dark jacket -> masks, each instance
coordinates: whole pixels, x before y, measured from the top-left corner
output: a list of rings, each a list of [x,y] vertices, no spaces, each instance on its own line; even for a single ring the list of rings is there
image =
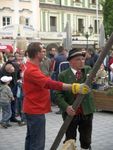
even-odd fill
[[[66,61],[67,59],[65,55],[64,54],[60,54],[56,56],[55,59],[55,66],[54,71],[56,74],[56,80],[58,80],[59,68],[60,63]]]
[[[17,83],[17,81],[20,77],[20,70],[18,64],[11,62],[6,62],[2,67],[0,71],[0,77],[5,76],[12,76],[12,80],[9,85],[9,86],[11,89],[15,97],[15,87]],[[15,70],[13,73],[9,73],[5,70],[5,66],[8,64],[12,64],[14,66]]]

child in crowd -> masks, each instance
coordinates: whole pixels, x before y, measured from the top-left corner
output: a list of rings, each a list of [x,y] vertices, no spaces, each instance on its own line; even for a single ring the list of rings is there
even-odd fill
[[[2,78],[1,76],[0,83],[0,106],[2,109],[2,116],[1,125],[2,127],[7,128],[11,126],[9,123],[10,118],[12,114],[11,107],[10,101],[11,102],[13,100],[14,100],[13,94],[9,86],[8,85],[12,79],[12,77],[10,76],[3,76]]]

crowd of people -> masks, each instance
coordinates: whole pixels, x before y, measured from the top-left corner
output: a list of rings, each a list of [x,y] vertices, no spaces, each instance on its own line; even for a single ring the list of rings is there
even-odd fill
[[[12,125],[6,122],[11,122],[17,123],[18,125],[22,125],[26,124],[23,119],[24,118],[22,114],[22,103],[23,99],[22,92],[21,87],[22,89],[22,81],[21,70],[21,66],[23,58],[23,54],[21,54],[17,52],[15,52],[15,54],[10,53],[6,54],[1,52],[0,54],[1,62],[0,74],[1,82],[0,86],[2,87],[3,81],[2,82],[2,77],[6,78],[10,77],[13,79],[9,81],[11,82],[6,83],[11,90],[11,91],[13,95],[13,101],[7,94],[8,99],[9,99],[11,111],[11,115],[5,123],[4,121],[1,121],[1,125],[5,128],[9,127]],[[3,115],[2,114],[3,118],[5,117],[7,112],[5,108],[6,107],[5,105],[7,101],[7,97],[5,102],[2,97],[3,91],[1,91],[0,94],[0,107],[1,105],[4,111],[2,111]],[[17,116],[20,116],[21,120],[17,119]],[[4,105],[3,103],[4,101]],[[5,82],[4,83],[5,85]]]
[[[19,126],[23,125],[27,125],[27,131],[25,141],[25,150],[44,150],[45,144],[45,127],[46,123],[45,114],[51,111],[51,105],[59,105],[59,110],[58,114],[61,113],[64,121],[67,115],[73,116],[73,119],[67,130],[64,143],[69,140],[73,138],[76,142],[77,130],[78,129],[80,136],[80,142],[81,150],[91,150],[92,123],[93,119],[93,114],[95,110],[95,106],[93,100],[92,94],[90,88],[98,89],[103,86],[109,81],[113,84],[113,52],[111,52],[111,55],[106,57],[97,74],[95,78],[92,83],[92,87],[89,87],[84,83],[96,61],[98,59],[99,53],[98,53],[91,49],[87,49],[89,50],[75,48],[68,50],[61,46],[57,48],[52,47],[49,51],[39,42],[34,42],[29,44],[25,52],[18,52],[6,54],[0,51],[0,106],[2,109],[2,119],[0,123],[2,127],[6,129],[11,126],[10,122],[16,122]],[[81,105],[78,107],[77,111],[74,110],[72,105],[78,94],[86,94],[85,98]],[[16,119],[18,115],[21,119]]]

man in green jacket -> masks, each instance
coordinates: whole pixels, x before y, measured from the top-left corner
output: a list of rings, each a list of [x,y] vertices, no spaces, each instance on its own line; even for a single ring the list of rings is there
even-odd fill
[[[75,101],[78,94],[73,94],[72,92],[68,91],[57,91],[57,99],[58,105],[62,111],[63,120],[65,120],[66,116],[68,115],[73,116],[73,119],[68,128],[66,132],[66,136],[65,141],[72,139],[75,139],[76,142],[77,130],[78,128],[79,134],[79,135],[81,150],[91,150],[91,143],[92,127],[93,113],[95,110],[95,106],[93,100],[92,93],[87,94],[81,105],[79,107],[75,113],[75,111],[72,107],[73,102]],[[84,83],[91,69],[89,66],[85,66],[85,52],[75,48],[69,51],[68,59],[70,66],[69,68],[59,74],[59,81],[61,81],[65,83]]]

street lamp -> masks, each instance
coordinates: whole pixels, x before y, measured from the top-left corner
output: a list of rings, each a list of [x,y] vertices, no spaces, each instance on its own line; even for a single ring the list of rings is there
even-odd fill
[[[82,28],[83,35],[84,35],[87,41],[87,46],[86,47],[88,51],[88,42],[89,38],[92,34],[93,30],[93,27],[91,25],[87,28],[89,29],[89,33],[88,30],[85,34],[84,31],[84,25]]]

